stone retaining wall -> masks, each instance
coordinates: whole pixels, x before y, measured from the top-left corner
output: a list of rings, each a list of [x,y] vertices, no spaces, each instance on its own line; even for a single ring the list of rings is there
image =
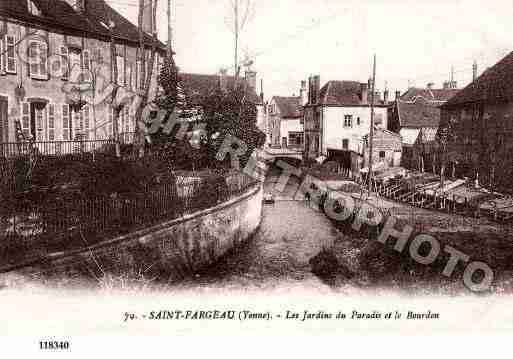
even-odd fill
[[[21,272],[35,276],[68,276],[92,275],[99,277],[107,273],[116,275],[131,274],[139,275],[143,273],[147,277],[163,277],[171,279],[178,279],[213,263],[228,251],[248,239],[258,228],[261,221],[263,189],[260,185],[249,190],[245,194],[212,208],[107,241],[97,244],[86,249],[48,255],[43,259],[20,270]]]

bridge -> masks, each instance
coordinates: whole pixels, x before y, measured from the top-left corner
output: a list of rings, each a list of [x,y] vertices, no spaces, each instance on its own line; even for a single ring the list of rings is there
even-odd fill
[[[278,160],[283,160],[289,163],[293,162],[294,164],[298,164],[302,161],[303,157],[303,152],[301,149],[281,148],[266,148],[261,151],[260,155],[265,161],[270,163],[275,162]]]

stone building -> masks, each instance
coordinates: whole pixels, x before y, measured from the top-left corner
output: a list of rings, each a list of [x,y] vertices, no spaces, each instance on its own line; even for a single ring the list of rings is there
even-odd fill
[[[0,5],[0,136],[1,142],[15,142],[33,138],[38,141],[62,141],[80,139],[105,139],[113,134],[112,121],[114,111],[119,111],[119,133],[131,133],[135,128],[134,114],[136,106],[132,102],[136,91],[141,89],[143,72],[141,67],[143,56],[149,61],[151,50],[153,28],[149,7],[144,14],[144,51],[140,51],[138,28],[113,9],[103,0],[1,0]],[[150,99],[154,97],[157,87],[157,73],[165,52],[165,45],[159,42],[156,46],[157,52],[150,89]],[[114,78],[113,59],[117,62],[118,74]],[[120,87],[113,102],[113,86]],[[115,40],[114,54],[111,50],[111,39]]]
[[[513,131],[513,53],[510,53],[495,65],[487,70],[442,106],[441,120],[438,136],[442,142],[447,144],[441,153],[449,173],[454,171],[457,176],[465,176],[477,180],[482,185],[512,191],[513,163],[512,149],[513,145],[511,138]]]

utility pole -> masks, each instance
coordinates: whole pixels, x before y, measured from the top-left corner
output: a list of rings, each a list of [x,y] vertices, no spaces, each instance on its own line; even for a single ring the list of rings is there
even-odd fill
[[[171,57],[172,55],[172,35],[173,37],[172,28],[172,23],[171,12],[172,0],[168,0],[167,14],[168,20],[168,57]]]
[[[375,92],[376,70],[376,54],[374,54],[373,65],[373,71],[371,95],[371,117],[370,122],[369,145],[369,168],[368,175],[369,193],[373,192],[372,191],[372,166],[373,148],[374,126],[374,112]]]
[[[238,62],[238,48],[239,26],[239,0],[235,0],[234,3],[234,21],[235,31],[234,35],[235,41],[234,48],[234,67],[235,75],[236,79],[237,79],[239,75]]]

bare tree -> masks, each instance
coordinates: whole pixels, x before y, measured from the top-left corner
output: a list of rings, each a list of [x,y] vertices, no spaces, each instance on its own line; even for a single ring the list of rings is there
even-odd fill
[[[117,52],[113,30],[115,24],[111,21],[109,25],[111,39],[110,46],[110,52],[112,71],[112,81],[115,85],[112,92],[111,97],[112,104],[116,103],[115,102],[119,87],[118,80],[117,54]],[[119,111],[117,108],[113,108],[113,121],[112,125],[113,131],[113,135],[115,143],[115,148],[116,156],[120,157],[121,155],[119,139],[119,129],[118,125],[119,119]]]
[[[158,0],[146,0],[147,2],[145,5],[145,0],[139,0],[139,14],[138,18],[139,36],[139,50],[141,65],[140,81],[138,94],[140,98],[139,104],[137,108],[135,116],[136,124],[142,122],[142,118],[143,110],[148,102],[149,92],[155,61],[155,57],[158,41],[156,29],[156,15]],[[150,55],[148,59],[147,57],[145,39],[143,27],[143,18],[145,6],[149,6],[151,9],[151,28],[153,32],[152,37]],[[137,124],[135,127],[135,144],[141,157],[144,153],[144,137]]]
[[[238,57],[239,53],[239,43],[241,35],[245,29],[247,25],[252,18],[254,14],[254,0],[229,0],[230,9],[229,14],[225,19],[225,22],[234,35],[234,72],[236,77],[238,77],[240,68],[239,67],[239,61]]]

